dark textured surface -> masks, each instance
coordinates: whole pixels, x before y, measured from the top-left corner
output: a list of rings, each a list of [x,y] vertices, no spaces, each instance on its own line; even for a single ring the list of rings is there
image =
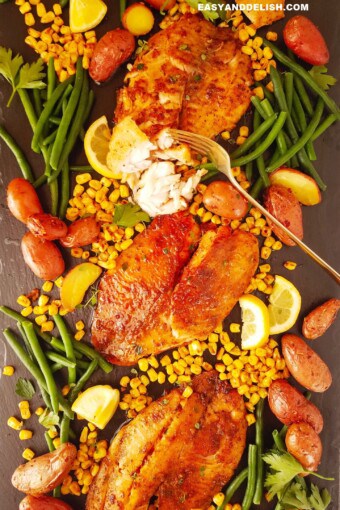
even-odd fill
[[[339,125],[332,127],[316,144],[318,159],[316,166],[329,186],[320,205],[304,209],[305,241],[332,265],[339,269],[340,250],[339,245],[339,164],[340,156]],[[16,466],[22,462],[21,452],[25,447],[30,446],[38,453],[47,451],[42,432],[34,415],[26,425],[37,432],[31,441],[21,442],[18,438],[18,433],[7,427],[6,422],[10,415],[18,415],[18,403],[20,399],[14,392],[15,382],[18,376],[28,377],[26,373],[6,346],[1,335],[0,346],[0,365],[12,364],[17,368],[13,378],[0,377],[1,402],[0,425],[0,485],[0,510],[16,510],[22,497],[11,485],[10,478]],[[0,302],[16,308],[16,296],[42,284],[22,262],[19,244],[25,230],[23,225],[10,216],[5,204],[5,189],[10,180],[19,175],[19,170],[10,152],[4,144],[0,142],[0,225],[1,231],[0,254]],[[335,477],[335,481],[329,484],[333,499],[331,510],[339,509],[339,473],[340,409],[338,396],[340,389],[340,373],[338,367],[339,352],[338,339],[340,330],[338,321],[322,338],[314,341],[312,345],[333,370],[333,385],[324,395],[313,395],[312,400],[322,411],[326,424],[321,435],[324,451],[320,472]],[[270,261],[274,271],[292,280],[302,294],[302,316],[318,304],[338,293],[337,286],[326,273],[296,248],[286,248],[271,257]],[[37,175],[43,170],[41,158],[30,150],[31,131],[18,98],[15,98],[9,110],[5,106],[10,93],[10,86],[0,78],[0,120],[23,148]],[[333,75],[339,75],[340,53],[339,46],[340,18],[336,1],[321,2],[317,0],[310,0],[308,16],[320,27],[326,38],[331,54],[329,69]],[[36,55],[24,44],[25,30],[23,19],[13,1],[0,6],[0,44],[22,53],[25,59],[34,60]],[[116,88],[121,85],[125,67],[113,79],[102,87],[93,86],[96,94],[96,102],[92,116],[93,120],[104,113],[111,119],[113,114]],[[116,2],[107,2],[110,7],[104,23],[98,30],[98,36],[118,25],[118,6]],[[116,387],[122,373],[129,373],[130,369],[115,368],[110,376],[96,375],[97,382],[108,382]],[[107,428],[107,436],[112,435],[125,416],[118,411],[114,421]],[[299,265],[295,272],[289,272],[281,266],[285,260],[295,260]],[[271,443],[270,432],[274,421],[267,413],[266,442]],[[79,498],[69,498],[75,509],[84,509],[84,502]],[[10,320],[0,316],[0,327],[15,326]],[[340,84],[332,92],[333,97],[340,98]],[[301,333],[301,319],[296,325],[294,332]],[[40,405],[36,397],[31,404],[33,409]],[[79,147],[78,162],[85,163]],[[279,23],[274,27],[277,31],[283,25]],[[91,311],[87,311],[86,316],[89,321]]]

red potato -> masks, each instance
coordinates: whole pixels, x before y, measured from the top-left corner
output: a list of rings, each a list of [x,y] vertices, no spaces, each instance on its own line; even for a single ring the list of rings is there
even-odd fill
[[[315,24],[305,16],[298,15],[293,17],[287,22],[283,31],[284,40],[287,47],[301,59],[306,62],[313,65],[324,65],[328,63],[329,59],[329,51],[324,38]]]
[[[19,506],[19,510],[72,510],[72,507],[66,503],[60,500],[53,497],[48,496],[44,496],[37,498],[28,494],[21,502]]]
[[[229,183],[224,181],[214,181],[208,185],[203,195],[203,202],[206,208],[211,212],[224,218],[230,219],[231,220],[243,218],[247,213],[248,209],[248,203],[238,191],[238,190]]]
[[[71,443],[64,443],[52,452],[39,456],[24,464],[19,466],[12,475],[12,483],[15,488],[20,491],[33,496],[39,496],[48,493],[58,486],[68,474],[77,455],[77,448]]]
[[[268,400],[270,408],[276,418],[286,425],[290,425],[293,423],[305,422],[310,424],[319,435],[323,428],[323,418],[318,408],[304,397],[302,393],[292,386],[285,379],[278,379],[273,381],[268,392]]]
[[[311,177],[297,170],[289,168],[280,168],[269,175],[270,183],[280,185],[290,189],[301,204],[308,206],[319,204],[322,200],[322,196],[319,188],[315,180]]]
[[[34,214],[39,214],[43,213],[43,209],[37,194],[33,186],[25,178],[14,178],[9,184],[7,190],[7,203],[10,211],[16,219],[26,224],[29,217]]]
[[[37,213],[29,217],[27,221],[27,226],[30,231],[36,236],[42,239],[52,241],[66,236],[67,232],[67,225],[60,219],[49,214],[43,213]]]
[[[109,79],[112,75],[121,65],[124,62],[131,57],[135,49],[135,40],[132,34],[126,30],[118,29],[107,32],[98,42],[95,47],[93,55],[91,59],[89,70],[90,75],[93,80],[99,82],[103,82]]]
[[[305,317],[303,322],[302,331],[303,335],[309,340],[313,340],[323,335],[328,329],[336,319],[338,311],[340,308],[340,300],[338,299],[332,298],[316,308]]]
[[[149,8],[142,3],[134,3],[125,10],[123,15],[122,20],[123,27],[135,36],[145,35],[151,31],[155,22],[153,14]]]
[[[146,4],[147,3],[153,7],[158,10],[168,11],[169,10],[175,5],[176,1],[177,0],[146,0]]]
[[[61,253],[57,246],[51,241],[45,241],[35,236],[31,232],[27,232],[22,238],[21,247],[24,259],[27,264],[35,275],[44,280],[53,280],[61,275],[65,269],[65,264]]]
[[[310,391],[319,392],[324,392],[329,388],[332,382],[332,376],[328,367],[315,351],[308,346],[304,341],[297,336],[292,334],[286,334],[281,338],[282,352],[290,373],[296,380],[300,384]]]
[[[301,422],[303,423],[295,423],[289,426],[286,434],[285,441],[288,452],[298,460],[305,470],[316,472],[320,463],[322,455],[322,444],[320,438],[313,428],[307,423]]]
[[[63,247],[72,248],[80,247],[88,245],[97,240],[100,232],[100,227],[94,216],[89,216],[91,217],[82,218],[74,222],[68,227],[67,235],[63,238],[59,240]]]
[[[265,196],[265,206],[267,210],[287,228],[293,232],[299,239],[303,238],[302,210],[299,202],[290,189],[280,185],[272,185],[267,188]],[[270,225],[277,237],[285,244],[289,246],[294,246],[295,244],[280,228],[274,225],[269,222]]]

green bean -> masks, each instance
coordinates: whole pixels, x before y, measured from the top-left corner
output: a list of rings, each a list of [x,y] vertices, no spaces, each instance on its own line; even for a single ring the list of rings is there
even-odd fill
[[[287,150],[287,146],[284,135],[283,131],[281,131],[278,135],[276,140],[277,146],[280,152],[280,154],[284,154]],[[272,105],[268,99],[266,99],[261,102],[262,108],[266,116],[267,117],[275,113],[274,112]]]
[[[98,364],[98,360],[94,359],[90,364],[86,371],[85,372],[72,389],[68,397],[68,401],[69,400],[71,404],[75,401],[79,393],[83,388],[84,386],[91,376],[96,369]]]
[[[311,137],[319,123],[322,115],[324,104],[322,100],[323,99],[319,99],[315,111],[315,113],[310,123],[304,133],[298,141],[282,156],[266,169],[267,172],[272,172],[276,169],[283,165],[286,161],[290,159],[296,154],[305,146],[307,142]],[[318,178],[319,183],[321,178]]]
[[[18,89],[18,94],[20,98],[25,111],[27,117],[33,132],[35,131],[37,123],[37,117],[33,106],[26,89]]]
[[[84,73],[83,80],[79,102],[77,105],[77,109],[73,119],[72,120],[72,124],[68,134],[66,142],[61,152],[59,161],[57,171],[59,170],[67,163],[69,155],[71,152],[77,140],[81,127],[82,127],[84,115],[88,101],[89,91],[89,85],[87,75],[88,74]]]
[[[62,95],[57,103],[53,113],[55,117],[60,117],[60,115],[62,112],[62,107],[64,100],[68,98],[71,93],[73,89],[73,85],[72,84],[68,84]]]
[[[46,358],[42,350],[34,330],[32,323],[25,321],[23,323],[23,327],[35,357],[42,373],[45,379],[47,388],[51,399],[52,408],[55,413],[58,414],[59,408],[59,401],[57,391],[57,387],[48,363]]]
[[[314,108],[307,93],[302,80],[301,79],[299,75],[294,74],[294,79],[295,87],[296,89],[302,104],[310,117],[313,115]]]
[[[262,106],[262,102],[260,100],[257,96],[252,96],[251,99],[251,101],[253,105],[259,113],[260,114],[262,118],[266,119],[266,116]]]
[[[51,213],[53,216],[57,216],[58,208],[59,193],[58,188],[58,183],[57,181],[53,181],[50,185],[51,201]]]
[[[84,115],[83,120],[82,127],[79,134],[81,141],[84,141],[85,133],[85,127],[84,127],[89,117],[94,101],[95,95],[92,89],[91,91],[90,89],[89,93],[87,106]]]
[[[251,161],[247,163],[245,170],[246,179],[250,182],[252,181],[253,167],[253,161]]]
[[[37,116],[39,117],[42,111],[42,106],[40,93],[39,89],[33,89],[33,96],[34,106]]]
[[[47,445],[50,452],[53,452],[55,449],[52,438],[49,436],[48,432],[44,432],[46,433],[44,434]]]
[[[18,321],[17,323],[17,327],[20,333],[23,340],[28,354],[32,361],[35,362],[35,360],[33,352],[27,338],[21,322]]]
[[[46,137],[44,139],[42,142],[42,145],[45,146],[49,146],[55,139],[57,133],[57,129],[56,129],[53,131]]]
[[[334,114],[330,114],[319,126],[314,133],[311,139],[312,143],[314,141],[326,131],[333,123],[337,121],[337,119],[335,115]]]
[[[286,451],[285,445],[283,440],[279,432],[275,429],[272,433],[273,439],[274,439],[274,443],[277,449],[281,451]]]
[[[70,171],[75,172],[92,172],[95,170],[89,165],[80,165],[78,166],[70,166]]]
[[[70,420],[67,416],[64,415],[61,421],[60,432],[60,442],[63,443],[68,442],[69,438],[69,434]]]
[[[65,347],[65,352],[68,359],[74,363],[73,367],[68,367],[68,385],[75,384],[76,380],[76,375],[74,351],[72,341],[71,335],[67,329],[66,325],[61,316],[58,314],[54,316],[54,320],[59,332]]]
[[[77,360],[76,364],[77,366],[77,368],[83,369],[85,370],[89,367],[90,363],[90,362],[85,361]]]
[[[39,178],[34,181],[33,186],[34,188],[38,188],[44,184],[47,180],[47,176],[44,174],[42,174]]]
[[[56,74],[54,64],[54,58],[52,57],[51,56],[48,62],[47,75],[47,100],[49,100],[55,88],[56,80]]]
[[[76,362],[72,361],[61,355],[57,353],[50,351],[46,351],[45,354],[48,359],[57,363],[62,366],[70,368],[75,368],[76,366]]]
[[[126,8],[126,0],[119,0],[120,6],[120,19],[122,20],[124,12]]]
[[[307,127],[307,122],[305,114],[299,97],[296,91],[294,91],[293,98],[293,106],[298,118],[300,127],[302,132],[304,132]]]
[[[39,142],[45,126],[49,119],[56,103],[63,93],[69,84],[73,81],[73,77],[71,77],[66,80],[58,85],[52,94],[50,98],[46,103],[41,115],[36,123],[32,140],[31,147],[35,152],[39,152]]]
[[[261,191],[262,191],[264,184],[261,177],[259,177],[256,181],[252,187],[250,191],[250,195],[254,198],[257,199],[259,196]]]
[[[253,499],[253,503],[257,505],[261,505],[263,494],[264,472],[264,463],[262,458],[263,452],[263,417],[264,399],[261,399],[256,406],[256,423],[255,425],[256,429],[255,433],[256,437],[255,442],[257,446],[257,474],[255,491]]]
[[[235,493],[245,480],[247,479],[248,475],[248,468],[245,468],[238,474],[228,486],[226,491],[225,493],[225,497],[223,502],[219,507],[218,505],[217,510],[224,510],[226,505],[227,505],[232,498]]]
[[[267,186],[269,185],[269,179],[265,171],[265,166],[263,154],[260,154],[256,159],[256,166],[264,185]],[[253,126],[254,131],[256,131],[261,123],[260,118],[260,114],[257,109],[254,113]],[[260,144],[260,142],[255,145],[257,149]]]
[[[304,132],[303,131],[301,127],[297,113],[295,109],[293,109],[291,113],[291,118],[294,125],[296,129],[300,134]]]
[[[51,148],[51,144],[48,148],[48,156],[45,165],[44,175],[48,178],[51,172],[50,160]],[[51,197],[52,199],[52,194]]]
[[[59,217],[63,219],[65,217],[67,208],[68,206],[70,191],[70,184],[69,167],[68,163],[65,163],[63,169],[62,168],[61,185],[61,200],[59,208]]]
[[[256,464],[257,456],[257,446],[252,444],[248,445],[248,479],[246,491],[242,503],[242,510],[249,510],[252,504],[255,490],[256,479],[257,473],[257,462]]]
[[[290,113],[292,110],[293,99],[294,85],[294,77],[293,73],[290,72],[286,72],[284,78],[284,87],[287,100],[288,110]]]
[[[330,98],[326,92],[317,84],[309,73],[301,66],[295,62],[286,55],[274,45],[274,44],[267,40],[264,40],[264,45],[271,48],[276,58],[283,64],[289,68],[299,76],[300,76],[306,85],[322,98],[322,99],[330,111],[336,115],[338,120],[340,117],[340,112],[334,100]],[[274,69],[272,65],[270,70]],[[275,90],[275,84],[274,86],[274,92]]]
[[[54,373],[64,368],[64,365],[60,363],[54,363],[51,365],[51,369],[52,373]]]
[[[53,169],[57,170],[60,159],[67,135],[68,130],[72,120],[74,112],[77,106],[80,94],[82,87],[83,80],[84,70],[82,66],[82,59],[78,57],[76,73],[75,85],[73,90],[68,101],[67,106],[62,118],[55,141],[53,145],[50,162]]]
[[[256,149],[252,152],[242,157],[232,161],[231,162],[232,167],[242,166],[251,161],[255,159],[260,155],[264,153],[267,148],[276,140],[278,134],[281,130],[286,121],[287,117],[287,111],[281,111],[276,121],[273,126],[271,132],[267,136]]]
[[[32,183],[34,181],[34,177],[30,166],[22,150],[17,144],[13,138],[1,124],[0,127],[0,137],[6,144],[12,152],[18,164],[23,176],[27,180]]]
[[[69,0],[60,0],[59,2],[63,9],[66,5],[67,6]]]
[[[280,152],[279,148],[277,146],[270,160],[269,165],[270,165],[276,161],[279,157],[281,153]]]
[[[255,143],[260,140],[263,136],[271,127],[277,119],[277,114],[274,114],[265,120],[246,140],[243,144],[230,155],[231,159],[237,158],[243,155],[251,148],[252,148]]]
[[[53,124],[57,126],[59,126],[61,121],[61,118],[53,116],[52,115],[49,119],[49,123]]]
[[[21,344],[12,331],[7,328],[3,332],[4,335],[8,343],[17,356],[21,362],[36,380],[45,402],[46,406],[50,409],[52,408],[50,399],[45,400],[44,396],[46,396],[46,391],[43,393],[44,390],[46,390],[46,383],[43,375],[41,371],[36,364],[29,356]]]

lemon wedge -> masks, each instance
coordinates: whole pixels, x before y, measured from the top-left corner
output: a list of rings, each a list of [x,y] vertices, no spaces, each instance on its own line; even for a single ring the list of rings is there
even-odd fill
[[[295,323],[298,317],[301,307],[301,295],[295,286],[289,281],[282,276],[276,275],[273,290],[269,298],[270,303],[268,307],[270,327],[270,334],[280,334],[290,329]]]
[[[99,174],[109,178],[117,179],[122,177],[121,173],[113,172],[107,165],[107,158],[109,151],[109,145],[111,138],[111,134],[106,117],[102,116],[92,123],[85,134],[84,145],[85,152],[89,163]]]
[[[69,18],[71,31],[74,33],[85,32],[97,26],[103,19],[107,11],[107,7],[105,3],[101,0],[70,0]]]
[[[242,328],[241,333],[242,349],[247,350],[263,346],[267,343],[269,336],[269,314],[266,306],[258,297],[248,294],[246,294],[239,299],[239,303],[241,308],[242,318]]]
[[[86,420],[102,430],[112,418],[118,406],[120,398],[120,394],[118,389],[114,389],[108,385],[97,385],[87,389],[78,396],[72,406],[72,410]]]

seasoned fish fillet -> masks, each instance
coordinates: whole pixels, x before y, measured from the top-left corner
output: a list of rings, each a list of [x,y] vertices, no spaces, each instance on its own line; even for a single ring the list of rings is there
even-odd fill
[[[256,29],[266,25],[269,25],[285,17],[284,10],[285,4],[285,0],[261,0],[260,2],[257,0],[250,0],[246,2],[243,0],[236,0],[236,4],[241,4],[249,6],[256,6],[252,9],[246,8],[248,9],[243,10],[244,14],[247,16]],[[260,5],[263,6],[264,9],[274,5],[278,7],[273,10],[260,10],[256,7]]]
[[[126,76],[126,86],[119,91],[115,117],[117,123],[127,116],[131,116],[140,127],[148,136],[152,136],[165,127],[178,127],[210,137],[214,136],[223,130],[232,130],[250,104],[252,78],[250,58],[241,52],[241,43],[229,27],[216,27],[198,15],[187,14],[166,29],[157,33],[149,39],[147,48],[137,58],[132,69]]]
[[[244,231],[236,230],[231,235],[229,227],[222,227],[215,231],[209,231],[205,233],[196,252],[184,270],[183,274],[171,297],[171,325],[174,336],[181,338],[185,341],[189,339],[205,339],[223,320],[231,311],[249,284],[259,262],[259,249],[256,237]]]
[[[172,292],[183,268],[188,261],[200,237],[200,231],[192,216],[184,211],[171,215],[157,216],[145,231],[137,236],[129,249],[121,253],[117,260],[116,270],[114,274],[105,274],[99,285],[98,304],[95,314],[92,331],[92,342],[112,363],[128,365],[136,363],[138,358],[167,349],[171,344],[171,332],[164,318]]]
[[[217,372],[213,371],[196,377],[193,382],[193,394],[188,398],[183,398],[179,389],[172,390],[169,394],[154,402],[118,432],[112,443],[96,478],[91,486],[86,505],[86,510],[136,510],[147,509],[151,498],[158,495],[158,509],[204,509],[208,507],[214,494],[230,479],[241,458],[245,445],[247,424],[243,399],[226,381],[220,381]]]

